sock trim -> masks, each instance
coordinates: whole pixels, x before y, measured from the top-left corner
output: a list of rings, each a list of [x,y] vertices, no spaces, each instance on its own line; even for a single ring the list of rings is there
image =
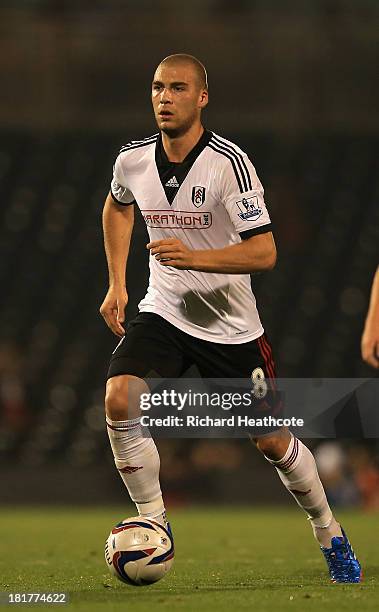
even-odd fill
[[[284,470],[288,470],[293,464],[296,460],[298,456],[299,450],[299,442],[297,438],[294,438],[293,450],[290,456],[286,461],[279,465],[277,466],[281,469]]]
[[[140,417],[136,419],[118,421],[114,421],[106,417],[106,423],[107,427],[115,431],[123,432],[124,431],[128,431],[132,429],[140,426]]]
[[[273,461],[273,464],[279,469],[283,471],[288,471],[293,465],[296,461],[298,457],[299,453],[299,440],[294,436],[291,441],[293,444],[292,450],[289,455],[287,459],[285,459],[286,454],[281,460],[277,461]]]

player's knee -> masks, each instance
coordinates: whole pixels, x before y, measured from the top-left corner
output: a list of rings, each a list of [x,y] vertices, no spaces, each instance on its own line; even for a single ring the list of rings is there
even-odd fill
[[[133,376],[125,375],[121,375],[110,378],[107,382],[106,389],[105,402],[106,414],[112,420],[119,420],[134,419],[139,417],[141,412],[140,407],[140,399],[141,393],[149,392],[147,385],[143,380]]]
[[[286,452],[291,439],[291,435],[287,428],[284,429],[269,435],[258,438],[255,438],[254,441],[257,447],[264,455],[270,459],[275,460],[273,461],[282,459]]]

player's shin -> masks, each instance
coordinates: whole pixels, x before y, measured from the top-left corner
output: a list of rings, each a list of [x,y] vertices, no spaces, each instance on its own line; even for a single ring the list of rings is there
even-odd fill
[[[136,505],[139,515],[148,518],[152,518],[163,524],[165,523],[165,510],[159,480],[160,461],[158,452],[153,439],[147,435],[148,431],[141,426],[140,419],[113,421],[107,415],[106,421],[108,434],[114,457],[116,467],[126,486],[131,498]]]
[[[340,526],[334,518],[328,503],[324,489],[319,477],[315,460],[310,450],[296,437],[292,436],[287,450],[284,456],[278,461],[272,460],[266,457],[270,463],[274,465],[283,484],[295,499],[297,503],[307,514],[313,528],[314,534],[320,545],[330,547],[332,537],[342,535]]]

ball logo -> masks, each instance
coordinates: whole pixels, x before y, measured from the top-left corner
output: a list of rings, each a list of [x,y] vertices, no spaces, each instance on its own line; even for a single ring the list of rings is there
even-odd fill
[[[205,201],[205,187],[199,186],[194,186],[192,190],[192,202],[196,207],[200,207]]]
[[[255,220],[260,217],[263,213],[262,209],[259,205],[257,196],[247,198],[243,198],[242,200],[236,202],[239,209],[240,209],[240,213],[238,213],[238,217],[239,217],[243,220]]]

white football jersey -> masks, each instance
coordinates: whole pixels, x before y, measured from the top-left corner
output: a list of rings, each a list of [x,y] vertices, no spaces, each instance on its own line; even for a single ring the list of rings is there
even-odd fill
[[[128,205],[137,203],[145,221],[151,241],[177,237],[189,248],[195,250],[217,249],[236,244],[253,235],[271,231],[271,221],[263,197],[263,189],[255,170],[247,155],[233,143],[205,129],[200,140],[182,163],[169,162],[163,147],[160,133],[140,141],[133,141],[122,148],[115,162],[111,193],[117,204]],[[201,339],[218,343],[237,344],[251,341],[262,335],[263,331],[251,285],[249,274],[231,274],[202,272],[161,266],[154,256],[150,256],[150,279],[146,295],[139,304],[139,310],[156,313],[184,332]]]

